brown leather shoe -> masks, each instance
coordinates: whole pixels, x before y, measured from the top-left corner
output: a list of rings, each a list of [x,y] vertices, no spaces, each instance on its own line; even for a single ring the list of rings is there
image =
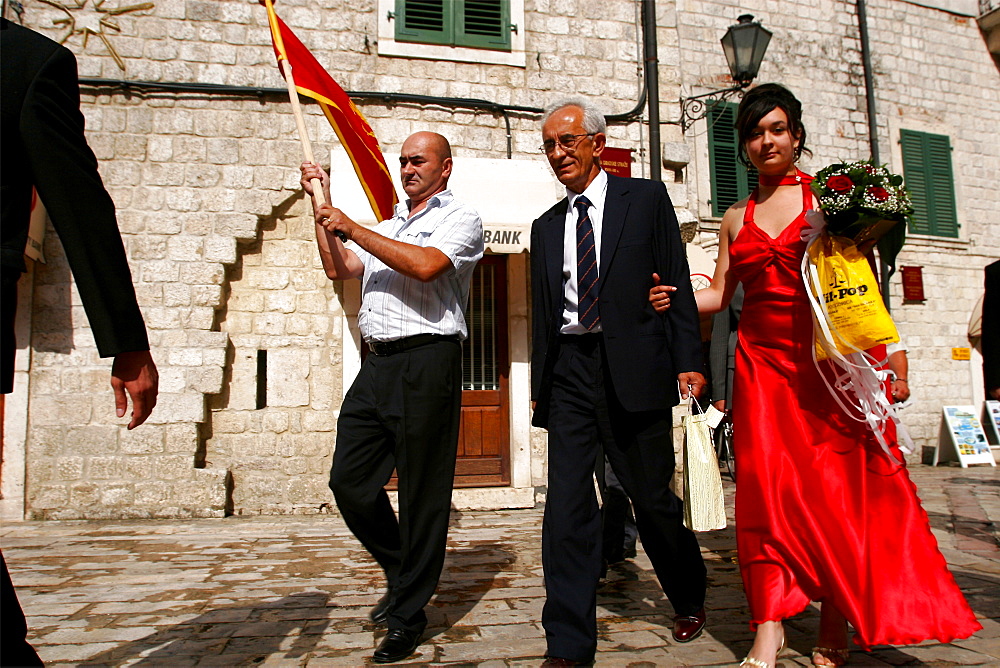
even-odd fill
[[[693,615],[687,616],[678,615],[674,617],[672,635],[675,641],[682,643],[690,642],[698,637],[703,631],[706,624],[706,613],[704,607]]]

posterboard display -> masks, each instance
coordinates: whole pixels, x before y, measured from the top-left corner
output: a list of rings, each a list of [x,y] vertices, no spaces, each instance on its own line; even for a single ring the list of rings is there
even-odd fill
[[[938,445],[935,451],[933,465],[946,461],[957,461],[964,468],[971,464],[988,464],[995,467],[996,463],[981,423],[978,417],[976,407],[971,405],[944,406]]]
[[[984,402],[982,417],[982,422],[988,441],[992,446],[996,447],[1000,446],[1000,401],[990,400]]]

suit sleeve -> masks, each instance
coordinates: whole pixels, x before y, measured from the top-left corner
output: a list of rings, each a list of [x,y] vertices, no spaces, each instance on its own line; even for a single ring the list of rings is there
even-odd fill
[[[549,335],[546,310],[544,262],[537,219],[532,225],[530,243],[530,276],[532,315],[531,324],[532,330],[531,347],[531,399],[536,402],[541,398],[544,369],[546,361]]]
[[[75,58],[68,50],[60,48],[43,66],[27,92],[20,120],[20,130],[26,149],[26,160],[36,187],[61,241],[76,283],[101,357],[149,348],[144,322],[137,303],[125,252],[116,220],[114,204],[104,187],[97,169],[97,161],[85,139]]]
[[[677,290],[671,295],[671,307],[664,316],[670,336],[670,350],[675,373],[703,372],[702,348],[698,312],[692,289],[688,264],[675,213],[664,185],[658,182],[654,187],[656,224],[654,228],[654,241],[657,247],[656,255],[661,284],[677,286]]]

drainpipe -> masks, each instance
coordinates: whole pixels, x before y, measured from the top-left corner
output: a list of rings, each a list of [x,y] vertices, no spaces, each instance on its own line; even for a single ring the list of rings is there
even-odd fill
[[[642,16],[645,86],[648,102],[649,139],[650,145],[650,178],[655,181],[661,181],[661,163],[658,66],[655,12],[655,0],[642,0]]]
[[[869,139],[871,159],[874,164],[881,164],[878,143],[878,139],[875,92],[874,87],[874,75],[871,60],[870,44],[868,31],[866,5],[865,0],[856,0],[860,42],[865,86]],[[882,298],[887,310],[890,310],[890,294],[888,286],[889,274],[889,266],[880,258],[879,272],[882,289]]]

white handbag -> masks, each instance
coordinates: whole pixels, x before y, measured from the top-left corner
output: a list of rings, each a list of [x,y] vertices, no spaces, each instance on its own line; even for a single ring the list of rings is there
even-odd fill
[[[691,397],[691,414],[683,417],[684,437],[683,457],[684,461],[684,488],[683,492],[684,512],[684,525],[693,531],[706,531],[723,529],[727,526],[724,496],[720,472],[706,415],[693,397]],[[698,411],[695,415],[695,405]]]

